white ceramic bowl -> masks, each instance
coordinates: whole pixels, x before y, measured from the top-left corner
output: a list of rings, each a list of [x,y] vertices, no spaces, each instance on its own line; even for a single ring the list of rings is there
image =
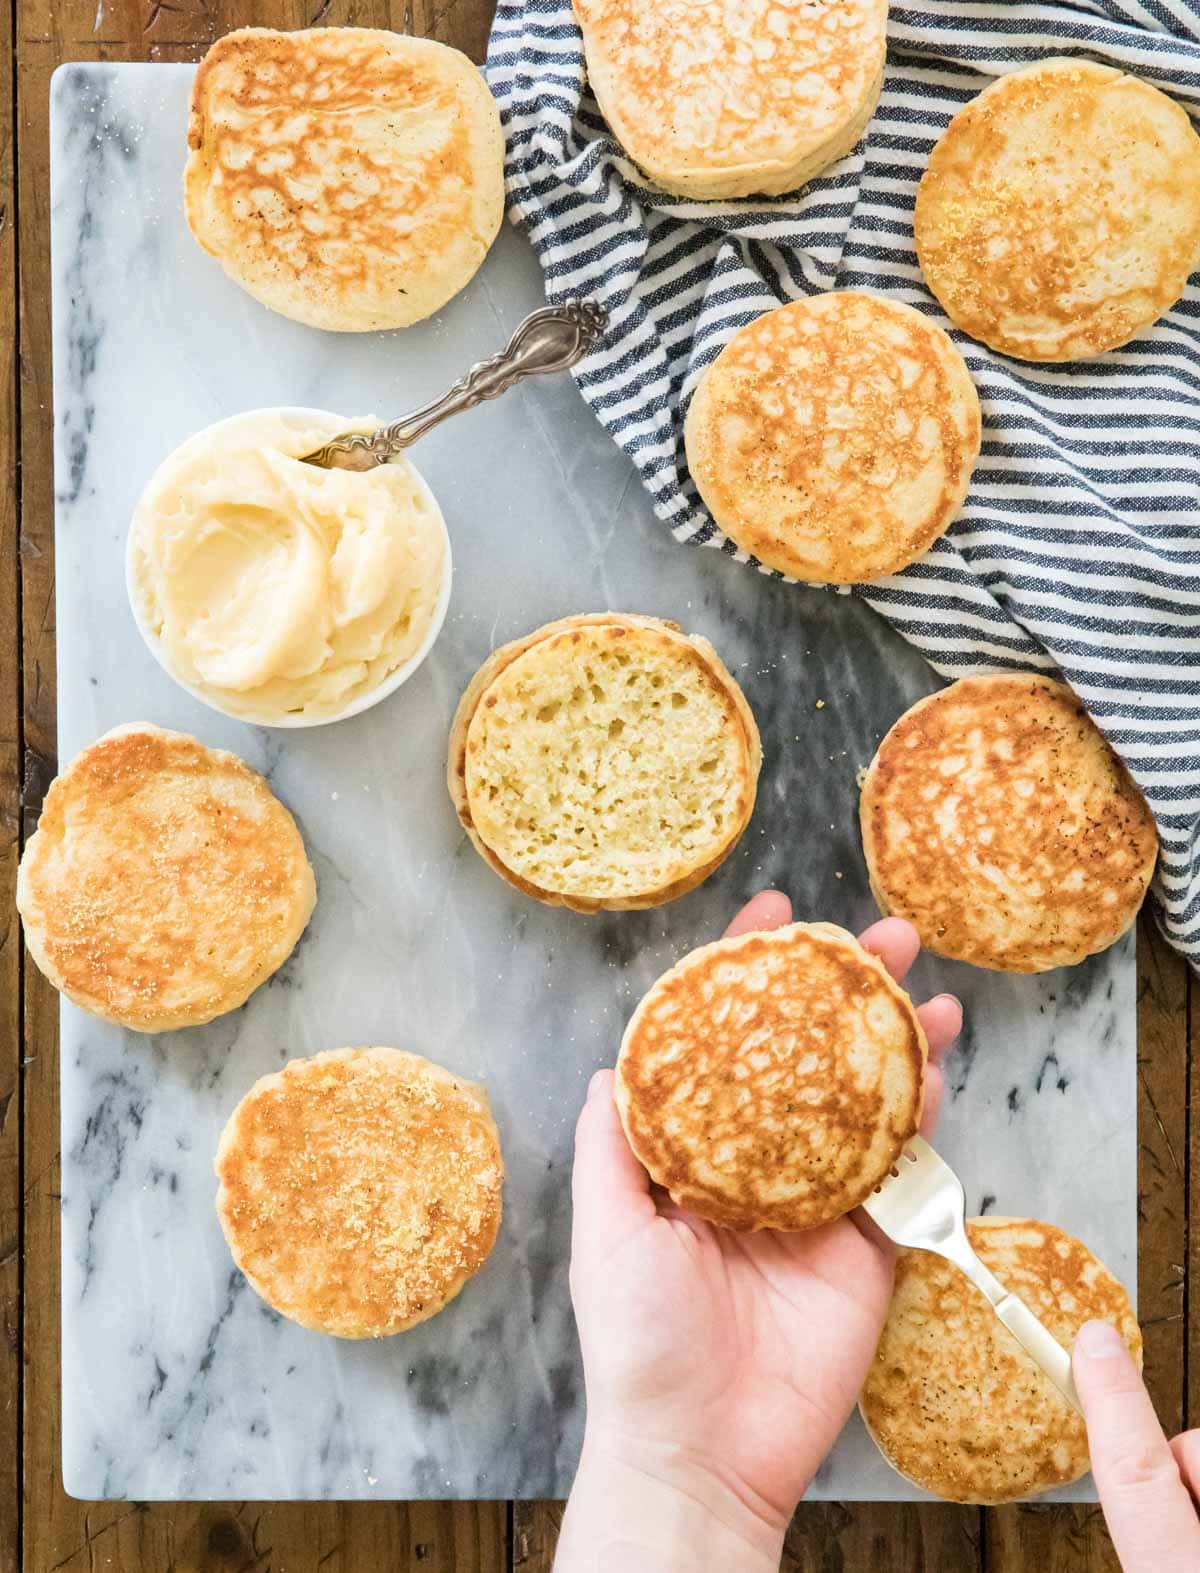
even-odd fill
[[[451,544],[439,503],[424,479],[409,460],[409,466],[424,497],[440,527],[443,540],[443,574],[437,601],[427,634],[414,654],[370,691],[359,696],[337,712],[320,716],[259,717],[226,709],[209,694],[178,677],[166,660],[159,637],[140,619],[133,581],[133,523],[128,531],[125,563],[127,595],[134,620],[146,645],[155,660],[180,687],[209,708],[246,724],[282,729],[306,728],[330,724],[363,713],[399,689],[426,659],[443,626],[450,599],[452,579]],[[229,416],[194,435],[200,437],[257,414],[275,414],[320,422],[341,422],[344,418],[325,411],[301,407],[270,407]]]

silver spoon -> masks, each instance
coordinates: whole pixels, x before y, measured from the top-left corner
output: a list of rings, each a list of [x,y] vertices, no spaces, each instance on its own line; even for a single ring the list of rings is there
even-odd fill
[[[369,471],[405,450],[444,419],[499,396],[526,377],[564,371],[575,365],[599,342],[607,326],[607,311],[596,302],[570,301],[562,305],[538,309],[521,322],[504,351],[470,369],[445,394],[408,415],[373,432],[342,433],[301,460],[326,469]]]

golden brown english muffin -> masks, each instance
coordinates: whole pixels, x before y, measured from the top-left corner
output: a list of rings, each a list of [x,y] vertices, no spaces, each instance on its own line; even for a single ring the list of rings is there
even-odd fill
[[[737,1230],[804,1230],[838,1218],[860,1204],[888,1173],[921,1120],[927,1045],[912,1003],[879,961],[846,932],[829,924],[795,924],[774,931],[727,938],[694,951],[657,981],[635,1011],[624,1036],[616,1068],[616,1101],[631,1147],[652,1178],[677,1204],[713,1223]]]
[[[201,62],[193,85],[184,186],[186,218],[197,240],[254,298],[283,315],[314,327],[351,332],[403,327],[431,315],[467,284],[480,266],[498,230],[503,210],[503,143],[498,110],[479,71],[460,52],[436,42],[380,30],[334,27],[287,33],[249,27],[220,38]]]
[[[50,786],[37,830],[26,846],[18,877],[17,898],[30,954],[50,982],[83,1010],[138,1032],[158,1032],[201,1024],[238,1007],[286,960],[307,924],[316,900],[314,879],[297,826],[260,775],[231,753],[207,748],[188,735],[137,722],[111,731],[77,755]]]
[[[1157,830],[1141,792],[1070,688],[1038,673],[965,678],[914,705],[886,735],[864,779],[860,808],[864,849],[872,888],[883,912],[912,921],[926,949],[997,971],[1038,972],[1075,963],[1113,944],[1133,923],[1152,876],[1157,856]]]
[[[688,465],[701,497],[720,527],[740,547],[780,573],[809,582],[861,583],[898,571],[920,556],[949,526],[965,497],[980,446],[981,424],[978,396],[961,356],[941,328],[904,304],[853,291],[838,291],[775,308],[737,332],[697,385],[684,425]]]
[[[215,1162],[218,1216],[235,1261],[255,1291],[280,1313],[314,1331],[355,1339],[390,1335],[427,1320],[446,1306],[485,1262],[496,1240],[501,1217],[503,1169],[499,1139],[484,1090],[416,1055],[384,1046],[330,1051],[289,1062],[281,1072],[260,1078],[243,1098],[224,1127]]]
[[[908,1249],[899,1253],[890,1311],[859,1402],[866,1427],[889,1463],[911,1482],[952,1502],[997,1505],[1033,1496],[1081,1477],[1090,1466],[1085,1423],[997,1318],[985,1298],[956,1267],[937,1255]],[[1116,1325],[1140,1367],[1143,1340],[1125,1289],[1081,1242],[1052,1225],[1036,1221],[989,1216],[968,1221],[967,1232],[977,1254],[1003,1285],[1022,1299],[1064,1347],[1070,1348],[1083,1323],[1098,1318]]]
[[[739,0],[573,0],[584,41],[589,80],[603,114],[628,154],[660,189],[685,197],[715,199],[792,192],[854,147],[867,126],[880,94],[885,51],[887,0],[842,0],[836,5],[749,6]]]
[[[1067,361],[1093,356],[1127,342],[1175,303],[1200,260],[1200,140],[1183,109],[1150,85],[1113,68],[1082,60],[1049,59],[999,78],[956,115],[934,149],[918,190],[914,219],[916,250],[927,283],[957,327],[1001,353],[1032,361]]]
[[[477,674],[460,701],[449,740],[448,785],[457,813],[477,850],[495,871],[528,896],[583,912],[651,907],[674,899],[701,884],[732,850],[752,815],[761,760],[758,730],[742,692],[706,639],[684,635],[674,623],[627,614],[601,613],[563,619],[496,650]]]

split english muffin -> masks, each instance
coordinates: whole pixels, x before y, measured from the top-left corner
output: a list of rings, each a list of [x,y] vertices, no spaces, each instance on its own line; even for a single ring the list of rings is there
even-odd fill
[[[737,1230],[803,1230],[831,1221],[856,1208],[886,1176],[920,1123],[928,1047],[912,1003],[883,965],[848,933],[830,924],[794,924],[780,929],[726,938],[694,951],[658,980],[639,1005],[624,1034],[616,1069],[615,1098],[631,1148],[654,1181],[680,1206],[717,1225]]]
[[[897,572],[919,557],[947,529],[963,502],[981,444],[979,399],[963,359],[941,328],[904,304],[854,291],[836,291],[775,308],[737,332],[696,386],[686,418],[685,439],[689,468],[702,499],[719,526],[738,546],[772,569],[805,582],[861,583]]]
[[[737,0],[573,0],[583,36],[589,80],[602,112],[624,149],[655,185],[672,194],[699,199],[729,199],[755,194],[778,195],[800,187],[850,150],[865,132],[881,89],[886,40],[887,0],[842,0],[836,5],[749,7]]]
[[[280,1313],[314,1331],[355,1339],[394,1334],[428,1319],[444,1308],[482,1266],[494,1245],[501,1219],[503,1169],[499,1139],[483,1089],[418,1056],[389,1047],[334,1050],[288,1063],[281,1072],[260,1078],[240,1102],[223,1131],[215,1162],[218,1216],[235,1261],[255,1291]]]
[[[1113,944],[1133,923],[1151,879],[1157,856],[1157,832],[1145,799],[1123,765],[1068,686],[1038,673],[965,678],[915,704],[887,733],[864,779],[859,813],[871,886],[883,912],[912,921],[926,949],[989,969],[1036,973],[1077,962]]]
[[[438,310],[474,277],[498,231],[503,211],[503,144],[498,109],[479,71],[463,54],[443,44],[381,30],[347,27],[282,32],[248,27],[217,40],[199,66],[192,91],[184,188],[186,219],[196,239],[251,296],[282,315],[317,328],[353,332],[406,327]]]
[[[209,749],[188,735],[138,722],[114,729],[77,755],[50,785],[36,832],[27,844],[18,875],[17,901],[30,954],[51,983],[83,1010],[134,1031],[155,1033],[204,1023],[237,1007],[288,958],[306,925],[317,900],[314,879],[297,825],[261,776],[229,752]]]
[[[859,1403],[865,1425],[888,1462],[907,1480],[949,1501],[996,1506],[1029,1497],[1080,1478],[1090,1466],[1085,1424],[997,1317],[980,1291],[951,1263],[929,1252],[903,1249],[898,1255],[892,1303]],[[1125,1289],[1082,1243],[1049,1223],[989,1216],[968,1221],[967,1232],[976,1253],[1003,1285],[1021,1298],[1064,1347],[1071,1348],[1081,1327],[1091,1319],[1107,1320],[1117,1327],[1140,1367],[1143,1340]]]
[[[674,899],[701,884],[730,853],[752,815],[761,760],[758,730],[744,695],[707,640],[683,634],[675,623],[625,614],[603,613],[562,619],[495,651],[468,686],[456,713],[450,737],[447,784],[461,822],[488,865],[518,889],[538,900],[584,912],[652,907]]]
[[[994,349],[1022,360],[1059,362],[1094,356],[1127,342],[1177,302],[1200,259],[1200,139],[1183,109],[1152,86],[1113,68],[1082,60],[1049,59],[999,78],[956,115],[934,149],[918,190],[914,218],[915,244],[925,280],[956,326]]]

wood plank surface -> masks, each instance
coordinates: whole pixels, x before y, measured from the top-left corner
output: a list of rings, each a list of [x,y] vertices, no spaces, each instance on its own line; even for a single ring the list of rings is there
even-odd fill
[[[556,1502],[529,1502],[513,1504],[513,1573],[549,1573],[563,1514],[563,1504]]]
[[[1188,1152],[1189,972],[1182,960],[1168,946],[1148,918],[1140,929],[1138,959],[1139,1313],[1144,1339],[1146,1381],[1164,1426],[1173,1434],[1185,1425],[1185,1269],[1188,1247]]]
[[[11,903],[19,837],[32,829],[55,764],[53,529],[48,180],[48,94],[51,71],[65,59],[196,59],[214,38],[236,26],[368,25],[438,37],[481,59],[494,0],[45,0],[13,0],[2,25],[14,65],[5,78],[0,151],[0,611],[0,1303],[5,1337],[0,1352],[0,1573],[447,1573],[549,1573],[562,1510],[558,1504],[87,1504],[65,1498],[60,1477],[57,997],[22,955]],[[1195,983],[1147,922],[1139,942],[1140,1289],[1148,1381],[1165,1424],[1200,1423],[1200,1301],[1185,1294],[1185,1267],[1200,1266],[1200,1210],[1188,1206],[1190,1177],[1200,1175],[1200,1130],[1188,1118],[1191,1091],[1200,1092],[1189,1050]],[[1098,1514],[1092,1509],[1019,1508],[989,1512],[944,1507],[803,1505],[788,1536],[785,1573],[1096,1573],[1116,1568]]]
[[[17,408],[14,75],[10,69],[0,82],[0,1571],[18,1567],[20,1554],[20,1480],[22,1393],[21,1260],[22,1212],[21,1177],[21,938],[14,906],[15,877],[20,845],[21,746],[18,588],[20,540],[17,489]],[[0,19],[0,45],[10,59],[13,40],[11,10]]]
[[[780,1573],[984,1573],[983,1542],[979,1510],[940,1505],[834,1503],[802,1504],[789,1531]],[[513,1573],[550,1573],[563,1507],[561,1503],[515,1503],[514,1508]]]
[[[948,1505],[817,1503],[800,1505],[787,1538],[781,1573],[872,1573],[886,1569],[888,1573],[983,1573],[980,1511]]]

